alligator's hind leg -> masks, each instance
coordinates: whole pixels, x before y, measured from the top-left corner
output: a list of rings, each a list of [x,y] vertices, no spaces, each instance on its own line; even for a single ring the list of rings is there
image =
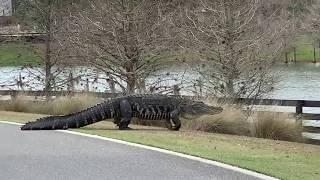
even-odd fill
[[[181,125],[181,121],[179,119],[179,112],[176,108],[176,110],[172,110],[174,111],[170,112],[170,116],[167,120],[167,125],[168,129],[178,131],[180,129]]]
[[[130,103],[126,100],[122,100],[120,103],[121,120],[120,121],[118,125],[120,130],[122,130],[131,129],[128,126],[130,123],[132,116],[132,109]]]

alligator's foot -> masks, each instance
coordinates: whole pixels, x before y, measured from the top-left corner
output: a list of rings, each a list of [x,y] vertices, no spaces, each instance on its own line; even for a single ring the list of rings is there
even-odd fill
[[[172,124],[174,123],[170,124],[172,123],[167,123],[165,124],[168,130],[176,131],[180,131],[179,130],[181,127],[181,123],[177,124]]]
[[[179,131],[179,130],[181,126],[181,125],[177,126],[172,126],[167,128],[170,130],[175,131]]]

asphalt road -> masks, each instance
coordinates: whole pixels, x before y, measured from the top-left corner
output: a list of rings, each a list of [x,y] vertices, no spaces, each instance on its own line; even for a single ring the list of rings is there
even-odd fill
[[[149,150],[91,138],[67,134],[55,131],[33,131],[21,132],[19,126],[3,124],[0,123],[0,180],[48,180],[52,179],[57,180],[65,180],[74,179],[78,180],[101,179],[131,179],[135,180],[180,179],[186,180],[190,179],[205,180],[223,179],[228,180],[257,179],[247,175],[213,166],[204,163]]]

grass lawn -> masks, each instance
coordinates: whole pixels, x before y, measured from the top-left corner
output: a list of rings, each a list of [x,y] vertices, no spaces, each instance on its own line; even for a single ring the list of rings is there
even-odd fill
[[[40,59],[34,54],[29,45],[20,43],[10,43],[6,44],[1,44],[0,47],[0,66],[16,66],[28,64],[38,64],[38,63]]]
[[[297,47],[296,52],[297,57],[297,61],[303,61],[312,62],[314,58],[314,50],[312,46],[307,46],[307,45],[303,47]],[[319,48],[316,48],[316,60],[319,61],[320,61],[320,57],[319,52],[320,54]],[[294,52],[290,52],[289,54],[289,58],[293,60],[294,54]]]
[[[319,42],[316,40],[320,38],[320,34],[310,33],[306,33],[298,36],[295,41],[291,46],[296,48],[297,61],[301,61],[312,62],[314,58],[314,48],[313,44],[315,44],[316,48],[316,60],[319,61],[320,61],[320,55]],[[292,48],[288,56],[289,60],[293,60],[294,54],[293,49]]]
[[[101,122],[79,129],[74,129],[74,131],[103,136],[152,146],[184,153],[218,161],[252,170],[283,179],[294,180],[308,179],[312,180],[320,179],[320,146],[281,141],[277,141],[247,137],[227,135],[199,132],[182,130],[178,132],[169,131],[162,128],[138,126],[131,126],[136,130],[128,131],[118,131],[111,122]],[[23,123],[27,121],[32,121],[42,116],[42,115],[0,111],[0,120],[11,121]]]

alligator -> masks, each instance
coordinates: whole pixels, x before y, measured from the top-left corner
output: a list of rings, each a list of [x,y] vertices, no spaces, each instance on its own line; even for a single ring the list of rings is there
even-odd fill
[[[180,116],[189,119],[198,117],[204,115],[212,115],[220,113],[223,109],[219,107],[210,106],[200,101],[195,101],[191,99],[179,96],[154,95],[148,95],[145,94],[141,95],[132,95],[115,98],[78,112],[60,116],[50,116],[39,119],[33,122],[29,122],[22,126],[20,130],[50,130],[74,128],[78,128],[107,119],[114,119],[114,122],[120,130],[132,129],[128,127],[132,118],[136,118],[148,120],[165,120],[167,128],[171,130],[179,130],[181,126],[181,123],[179,119]]]

